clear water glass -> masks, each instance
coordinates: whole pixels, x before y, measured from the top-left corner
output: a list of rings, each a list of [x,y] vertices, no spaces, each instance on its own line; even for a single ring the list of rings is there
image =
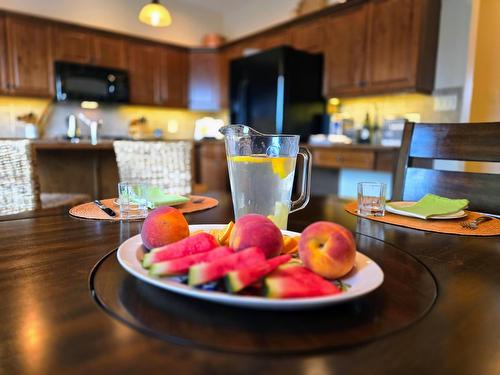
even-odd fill
[[[147,186],[146,184],[123,182],[119,182],[118,187],[119,199],[120,215],[122,219],[132,219],[145,218],[148,213]]]
[[[362,216],[369,216],[382,217],[385,215],[386,191],[386,184],[377,182],[361,182],[357,184],[358,196],[358,214]]]

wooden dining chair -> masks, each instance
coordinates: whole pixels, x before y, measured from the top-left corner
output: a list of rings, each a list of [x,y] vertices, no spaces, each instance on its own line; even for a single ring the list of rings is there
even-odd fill
[[[86,202],[90,200],[90,196],[83,194],[47,193],[41,193],[39,180],[36,168],[36,154],[32,144],[29,140],[0,140],[0,215],[9,215],[42,208],[47,208],[67,206],[71,206]]]
[[[113,145],[116,156],[120,180],[135,183],[144,183],[160,187],[173,194],[189,194],[192,190],[192,163],[193,143],[189,141],[114,141]]]
[[[495,214],[500,214],[500,174],[494,173],[468,172],[471,168],[465,163],[464,171],[437,170],[434,166],[434,160],[442,160],[468,162],[491,162],[500,164],[500,123],[471,123],[449,124],[406,123],[405,125],[394,185],[393,200],[417,201],[427,193],[431,193],[451,198],[467,198],[470,202],[468,209]]]

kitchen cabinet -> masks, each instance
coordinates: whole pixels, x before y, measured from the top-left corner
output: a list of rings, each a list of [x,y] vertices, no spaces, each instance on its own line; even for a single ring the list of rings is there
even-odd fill
[[[160,100],[160,91],[159,66],[158,62],[160,59],[161,49],[155,45],[144,44],[137,42],[130,42],[128,46],[129,66],[130,103],[134,104],[159,104]]]
[[[90,33],[83,29],[64,25],[57,25],[52,28],[53,55],[54,61],[63,61],[83,64],[87,64],[91,63],[91,38]]]
[[[437,1],[429,0],[374,0],[369,3],[368,7],[369,15],[366,49],[366,68],[365,75],[366,85],[365,92],[374,92],[399,89],[410,89],[414,88],[428,92],[432,91],[434,78],[435,48],[437,41],[437,21],[433,20],[439,13],[439,9],[435,9]],[[434,45],[430,52],[425,44],[430,42]],[[417,70],[425,65],[430,65],[432,69]],[[429,26],[435,29],[429,31]],[[435,38],[435,42],[428,39]]]
[[[331,15],[326,22],[327,34],[327,46],[325,50],[325,93],[326,97],[341,96],[353,96],[389,92],[416,91],[429,93],[433,90],[438,35],[440,0],[373,0],[361,5]]]
[[[324,19],[314,20],[310,21],[293,26],[291,32],[291,44],[296,49],[312,53],[323,53],[326,46],[326,32]]]
[[[161,53],[160,74],[161,81],[160,94],[160,100],[161,104],[171,107],[179,107],[177,108],[187,107],[188,75],[189,56],[187,50],[169,47],[167,48],[163,48]]]
[[[220,104],[221,108],[229,108],[229,88],[230,66],[231,61],[238,58],[242,57],[243,51],[242,45],[236,44],[223,49],[219,54],[220,60]]]
[[[366,5],[350,8],[337,14],[332,15],[325,21],[326,34],[324,86],[325,96],[329,97],[356,94],[362,92],[364,83],[365,51],[366,27],[368,16],[368,9]]]
[[[285,45],[291,45],[292,43],[290,31],[287,27],[286,29],[278,30],[274,32],[267,34],[260,38],[259,45],[259,49],[266,50],[274,48]]]
[[[94,34],[91,39],[91,43],[92,63],[99,66],[109,67],[121,69],[127,69],[126,41],[122,38],[104,34]]]
[[[190,68],[189,81],[189,108],[193,110],[216,111],[220,109],[220,97],[221,93],[220,84],[221,69],[220,64],[220,57],[216,50],[195,50],[190,53],[189,64]]]
[[[207,141],[196,142],[194,154],[195,160],[195,182],[205,190],[218,191],[230,191],[225,145],[223,141]]]
[[[6,57],[7,78],[6,87],[9,94],[33,96],[52,96],[54,91],[53,88],[53,69],[51,55],[50,27],[48,23],[35,18],[13,15],[7,15],[5,19],[5,25],[7,52]]]
[[[5,25],[5,15],[0,12],[0,94],[8,94],[8,79],[7,74],[8,76],[7,67],[7,49]]]
[[[124,69],[126,68],[126,50],[125,41],[121,38],[99,33],[92,32],[86,29],[64,25],[57,25],[52,28],[53,54],[54,61],[63,61]]]

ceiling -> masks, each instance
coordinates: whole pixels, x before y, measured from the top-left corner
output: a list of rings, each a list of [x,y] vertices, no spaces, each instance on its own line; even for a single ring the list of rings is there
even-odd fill
[[[184,1],[193,5],[201,8],[205,8],[216,12],[223,13],[227,11],[232,11],[236,10],[244,5],[249,0],[184,0]],[[160,0],[160,2],[168,7],[168,0]],[[260,2],[265,3],[265,0],[257,0],[256,2]]]
[[[154,28],[140,23],[137,18],[138,13],[142,6],[151,0],[20,0],[0,0],[0,8],[54,19],[148,38],[190,46],[198,46],[206,33],[219,33],[224,35],[229,39],[237,38],[254,32],[291,18],[299,0],[159,0],[172,12],[173,24],[167,28]]]

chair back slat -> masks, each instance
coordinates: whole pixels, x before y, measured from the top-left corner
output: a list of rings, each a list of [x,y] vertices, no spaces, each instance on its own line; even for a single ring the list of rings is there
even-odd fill
[[[28,140],[0,140],[0,215],[9,215],[31,210],[39,209],[41,207],[40,198],[40,191],[38,179],[35,169],[35,153],[31,144]]]
[[[484,173],[473,173],[465,171],[441,171],[432,169],[432,161],[438,159],[477,162],[500,162],[500,123],[438,124],[422,124],[406,123],[404,130],[396,174],[394,179],[393,200],[404,200],[415,201],[421,199],[427,192],[451,198],[467,198],[470,202],[469,209],[497,214],[500,214],[500,174]]]
[[[116,141],[113,143],[117,161],[120,181],[124,181],[136,183],[144,183],[160,187],[173,194],[187,194],[191,193],[192,187],[192,153],[193,145],[191,141],[148,142],[142,141]]]
[[[405,187],[402,199],[406,201],[417,201],[422,198],[425,194],[430,193],[450,198],[460,199],[465,198],[470,201],[469,209],[476,211],[500,214],[500,175],[496,174],[476,173],[469,173],[417,168],[408,168],[406,172],[405,181]]]
[[[409,153],[409,157],[413,157],[467,161],[476,161],[491,162],[500,161],[500,123],[484,123],[474,124],[415,124],[414,126]]]

